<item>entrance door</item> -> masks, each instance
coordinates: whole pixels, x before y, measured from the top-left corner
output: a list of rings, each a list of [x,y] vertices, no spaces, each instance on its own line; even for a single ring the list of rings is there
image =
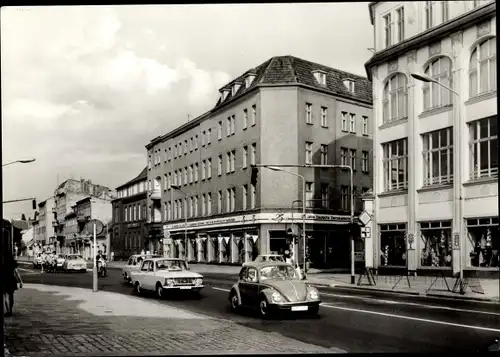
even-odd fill
[[[331,268],[329,269],[337,268],[348,269],[350,266],[350,243],[349,232],[345,230],[337,230],[331,231],[325,242],[325,268]]]

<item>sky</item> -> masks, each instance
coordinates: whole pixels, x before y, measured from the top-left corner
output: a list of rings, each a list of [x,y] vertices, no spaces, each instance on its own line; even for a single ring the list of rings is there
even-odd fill
[[[346,3],[194,5],[1,7],[2,163],[28,158],[36,158],[35,162],[28,164],[14,164],[3,168],[3,201],[34,197],[40,202],[53,195],[56,186],[69,178],[84,178],[113,189],[136,176],[147,163],[145,146],[153,139],[202,114],[214,106],[219,96],[218,90],[233,78],[275,56],[292,55],[366,77],[364,63],[372,56],[368,48],[373,47],[373,29],[369,21],[368,3]],[[5,219],[19,218],[23,212],[28,217],[34,216],[30,202],[3,205]]]

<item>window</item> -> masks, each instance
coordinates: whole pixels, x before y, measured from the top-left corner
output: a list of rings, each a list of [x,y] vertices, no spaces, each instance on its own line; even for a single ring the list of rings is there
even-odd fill
[[[421,222],[420,227],[421,235],[420,233],[422,250],[421,253],[421,265],[425,267],[451,267],[452,257],[452,242],[451,235],[452,231],[451,226],[451,221],[440,222],[439,220],[434,222]]]
[[[194,142],[193,138],[190,138],[189,143],[189,151],[192,152],[194,148]]]
[[[195,135],[194,142],[194,150],[198,150],[198,135]]]
[[[391,23],[391,16],[392,15],[388,14],[387,15],[383,17],[384,21],[384,27],[385,35],[384,40],[385,38],[385,46],[386,48],[390,46],[391,46],[392,43],[391,38],[392,38],[391,29],[392,24]]]
[[[449,105],[452,103],[451,99],[452,92],[444,88],[440,85],[436,83],[431,83],[425,82],[423,86],[424,110]],[[451,60],[446,57],[440,57],[429,64],[425,71],[425,74],[436,80],[440,83],[448,87],[452,88]]]
[[[190,196],[188,199],[188,203],[189,211],[188,218],[193,217],[194,207],[194,203],[192,198]]]
[[[471,179],[474,179],[482,177],[498,177],[498,129],[497,116],[474,121],[469,124],[469,147],[470,157]]]
[[[173,185],[177,186],[177,171],[176,169],[173,173],[173,175],[172,179]]]
[[[206,132],[204,131],[202,131],[201,136],[201,146],[204,147],[205,145],[205,140]]]
[[[204,160],[202,160],[201,165],[201,180],[205,180],[206,178],[206,161]]]
[[[210,127],[207,132],[207,145],[210,145],[211,143],[211,134],[212,130]]]
[[[199,198],[200,197],[196,196],[194,198],[194,215],[195,217],[198,216],[198,204]]]
[[[256,105],[253,105],[252,108],[252,115],[251,120],[252,118],[251,125],[251,126],[255,126],[256,124]]]
[[[407,189],[408,179],[408,162],[407,158],[408,154],[407,147],[407,140],[406,138],[383,144],[383,160],[384,188],[386,191],[403,189]]]
[[[168,161],[171,161],[172,159],[172,150],[171,146],[168,150]]]
[[[231,134],[232,129],[231,128],[232,124],[231,126],[231,117],[228,117],[226,121],[226,134],[228,138]]]
[[[350,210],[350,204],[349,187],[347,186],[341,186],[340,192],[341,200],[341,210],[347,211]]]
[[[362,165],[362,171],[366,173],[369,172],[369,152],[367,151],[362,151],[362,161],[361,159]]]
[[[230,153],[230,170],[233,174],[235,171],[235,150],[232,150]]]
[[[362,116],[362,134],[366,136],[368,135],[368,117],[366,116]]]
[[[423,183],[426,187],[428,185],[448,183],[453,182],[453,135],[452,128],[443,129],[431,132],[422,135],[423,143],[424,178]]]
[[[235,188],[231,188],[230,191],[230,202],[231,212],[234,212],[235,210],[235,200],[236,192]]]
[[[173,154],[174,159],[177,158],[177,145],[174,145]]]
[[[231,124],[231,135],[234,135],[235,134],[236,124],[235,115],[232,115],[231,118],[230,122]]]
[[[251,146],[250,165],[254,165],[256,164],[256,143],[253,143]]]
[[[204,194],[202,194],[201,199],[201,215],[204,216],[206,215],[206,195]]]
[[[473,267],[477,267],[496,268],[498,271],[499,263],[500,239],[499,230],[498,217],[489,218],[467,219],[466,223],[467,231],[466,249],[470,260],[467,265]]]
[[[381,266],[398,266],[402,267],[406,266],[406,223],[400,223],[398,224],[386,224],[380,225]]]
[[[342,81],[347,90],[352,93],[355,93],[355,81],[351,79],[346,79]]]
[[[185,140],[184,149],[184,155],[187,155],[188,153],[188,140]]]
[[[217,194],[217,211],[219,214],[222,213],[222,205],[223,201],[222,196],[222,192],[220,189]]]
[[[441,2],[442,8],[442,22],[445,22],[449,20],[449,2],[447,1],[443,1]]]
[[[206,209],[207,215],[211,215],[212,207],[212,197],[211,193],[208,193],[207,196],[207,211]]]
[[[324,127],[328,127],[328,119],[327,117],[328,111],[327,107],[321,107],[321,126]]]
[[[228,152],[226,155],[226,174],[229,174],[231,171],[231,152]]]
[[[187,167],[183,169],[184,177],[184,185],[187,185],[188,183],[188,172]]]
[[[166,173],[164,176],[164,182],[163,180],[164,184],[164,190],[167,190],[168,188],[168,176]]]
[[[178,150],[179,155],[178,155],[179,157],[182,156],[183,152],[183,149],[182,142],[179,142],[178,147],[179,152]]]
[[[188,169],[189,179],[189,183],[192,184],[193,182],[193,168],[191,164]]]
[[[497,89],[496,84],[496,38],[491,38],[476,46],[472,53],[469,66],[469,86],[470,96],[472,97],[495,90]]]
[[[312,142],[306,142],[305,145],[305,163],[308,164],[312,164]]]
[[[250,186],[250,205],[251,207],[249,208],[254,209],[256,206],[256,186],[252,184]]]
[[[313,73],[316,80],[317,80],[318,84],[322,85],[326,85],[326,73],[325,73],[321,71],[314,71]]]
[[[348,130],[347,119],[347,113],[345,112],[341,112],[341,130],[345,132],[349,131]]]
[[[194,166],[194,182],[198,182],[199,176],[199,167],[198,163],[195,163]]]
[[[425,10],[425,19],[426,29],[430,29],[433,25],[433,11],[434,1],[426,1]]]
[[[312,104],[308,103],[306,103],[306,123],[308,124],[312,124]]]
[[[206,164],[206,168],[207,172],[206,177],[207,179],[211,179],[212,166],[212,162],[210,157],[208,160],[207,158]]]
[[[350,114],[350,132],[352,133],[356,133],[356,127],[355,114],[351,113]]]
[[[171,202],[168,202],[167,205],[167,219],[168,221],[172,220],[172,206]]]
[[[148,157],[148,169],[151,169],[152,167],[152,159],[150,154]]]
[[[164,161],[167,162],[168,160],[168,151],[165,147],[164,152]]]
[[[306,182],[306,207],[311,208],[313,207],[314,187],[314,183],[312,182]]]
[[[243,185],[242,196],[242,209],[245,210],[247,209],[248,191],[248,185]]]
[[[219,121],[218,124],[218,140],[222,140],[222,121]]]
[[[248,125],[248,111],[249,110],[245,109],[243,111],[243,130],[247,129]]]
[[[404,7],[402,7],[397,10],[396,9],[397,19],[397,28],[398,42],[400,42],[404,41],[405,33],[404,11]]]
[[[228,189],[226,191],[226,212],[231,212],[231,191],[232,190]]]
[[[324,209],[328,209],[329,207],[329,188],[328,184],[321,184],[321,198],[322,208]]]
[[[243,152],[242,165],[243,169],[247,168],[248,164],[248,146],[244,146],[243,148]]]
[[[322,144],[321,147],[321,159],[320,164],[323,165],[328,165],[328,146]]]
[[[218,177],[219,176],[223,175],[222,174],[222,155],[218,155],[217,166]]]
[[[356,150],[354,149],[350,149],[349,151],[350,161],[350,165],[352,169],[352,170],[356,170]]]
[[[383,122],[386,123],[407,117],[407,80],[405,75],[399,73],[392,76],[385,85],[383,95]]]
[[[341,165],[348,166],[347,158],[348,150],[347,148],[341,147],[341,151],[340,149],[341,155]]]

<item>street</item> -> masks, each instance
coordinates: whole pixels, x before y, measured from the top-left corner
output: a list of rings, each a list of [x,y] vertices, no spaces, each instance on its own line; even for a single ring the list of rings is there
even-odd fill
[[[484,348],[500,335],[500,304],[474,302],[455,301],[440,301],[399,295],[377,296],[364,292],[350,292],[345,290],[332,288],[320,288],[323,304],[318,318],[293,316],[265,321],[250,313],[235,314],[230,312],[227,298],[229,289],[235,280],[230,276],[204,274],[205,284],[201,300],[187,296],[174,296],[159,300],[151,294],[141,298],[154,300],[166,305],[217,318],[226,319],[241,325],[263,331],[277,333],[304,342],[328,348],[340,348],[351,353],[370,352],[468,352],[472,353]],[[20,268],[25,283],[78,287],[92,289],[92,273],[75,274],[55,273],[42,273],[25,265]],[[120,269],[109,269],[107,277],[99,279],[99,290],[131,295],[133,286],[124,284]]]

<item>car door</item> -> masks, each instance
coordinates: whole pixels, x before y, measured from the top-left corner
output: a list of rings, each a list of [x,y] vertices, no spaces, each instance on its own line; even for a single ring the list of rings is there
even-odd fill
[[[154,272],[153,268],[154,266],[154,262],[150,260],[147,260],[148,264],[147,270],[145,273],[145,277],[144,279],[147,291],[148,290],[153,290],[155,289],[153,279],[154,281]]]
[[[252,267],[248,267],[246,272],[243,277],[243,279],[240,284],[240,293],[242,290],[242,303],[247,306],[255,306],[257,302],[258,298],[258,290],[259,284],[258,286],[257,270]]]
[[[141,268],[137,271],[133,273],[134,280],[139,282],[142,288],[147,289],[146,287],[146,283],[147,284],[145,280],[147,272],[149,267],[149,263],[148,261],[144,261],[140,267]]]

